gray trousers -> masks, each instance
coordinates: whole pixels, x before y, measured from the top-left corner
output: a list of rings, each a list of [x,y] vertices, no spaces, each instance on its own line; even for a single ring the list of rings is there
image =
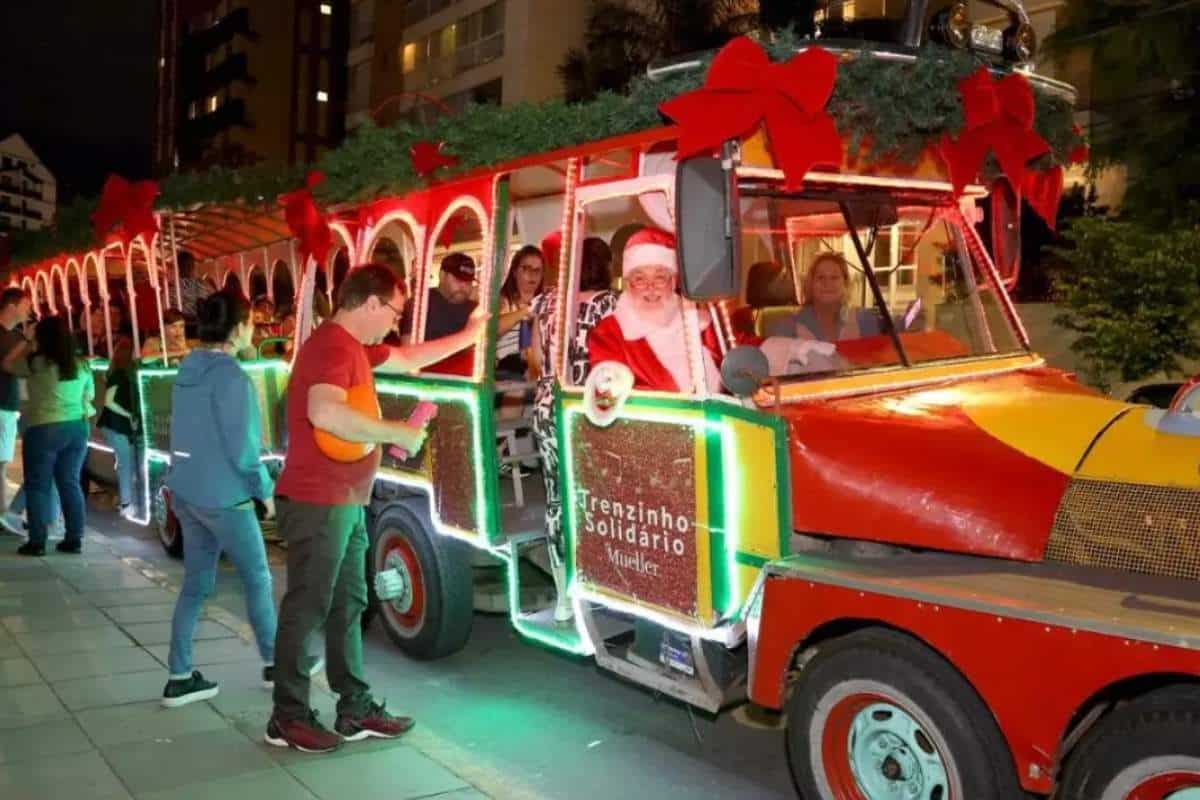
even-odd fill
[[[337,710],[339,715],[360,716],[372,699],[364,676],[360,617],[369,603],[365,576],[365,561],[368,544],[364,507],[354,505],[338,506],[318,505],[277,498],[278,527],[287,544],[287,588],[279,611],[275,655],[274,707],[277,718],[292,720],[308,716],[310,681],[307,671],[307,642],[319,629],[325,631],[327,674],[331,687],[339,696]]]

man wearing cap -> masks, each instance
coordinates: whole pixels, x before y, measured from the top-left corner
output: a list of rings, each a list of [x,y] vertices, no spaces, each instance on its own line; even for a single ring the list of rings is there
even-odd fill
[[[429,341],[453,334],[463,329],[478,304],[471,299],[476,280],[476,267],[472,258],[464,253],[449,253],[441,260],[439,283],[429,291],[425,323],[424,341]],[[401,323],[401,333],[407,337],[412,335],[413,305],[411,298],[405,307]]]

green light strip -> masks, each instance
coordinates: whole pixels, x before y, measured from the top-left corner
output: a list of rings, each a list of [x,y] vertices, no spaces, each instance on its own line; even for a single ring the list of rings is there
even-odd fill
[[[520,598],[520,581],[519,577],[520,561],[516,543],[510,542],[511,552],[506,569],[510,610],[510,622],[520,635],[544,647],[578,656],[589,656],[594,654],[595,650],[583,626],[581,615],[577,612],[573,618],[574,624],[572,628],[559,631],[527,623],[522,617]]]

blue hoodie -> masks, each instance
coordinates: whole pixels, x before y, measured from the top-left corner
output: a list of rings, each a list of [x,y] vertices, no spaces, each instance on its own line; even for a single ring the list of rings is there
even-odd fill
[[[166,482],[174,496],[192,505],[208,508],[229,508],[253,498],[264,499],[273,491],[272,481],[260,460],[261,438],[260,412],[252,383],[232,356],[215,350],[193,350],[183,360],[173,385],[170,439],[172,465]]]

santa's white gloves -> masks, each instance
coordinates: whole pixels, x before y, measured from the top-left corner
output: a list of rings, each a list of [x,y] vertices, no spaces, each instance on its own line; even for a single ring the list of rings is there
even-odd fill
[[[769,337],[763,341],[759,348],[767,357],[770,375],[782,375],[804,371],[804,367],[808,366],[810,357],[814,354],[825,357],[821,361],[828,359],[836,353],[836,344],[804,338],[782,337]]]

